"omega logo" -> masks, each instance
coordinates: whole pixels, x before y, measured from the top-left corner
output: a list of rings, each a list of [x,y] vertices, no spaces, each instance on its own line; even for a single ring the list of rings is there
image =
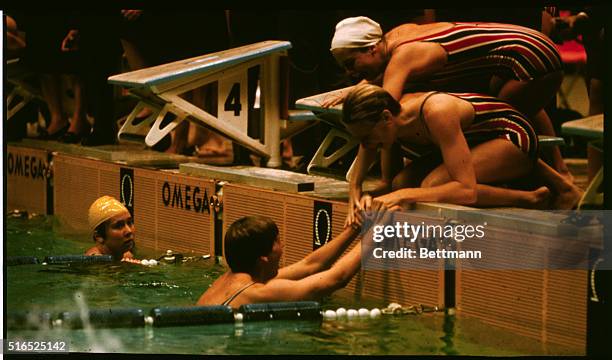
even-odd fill
[[[329,214],[326,209],[320,209],[317,213],[315,219],[315,246],[321,246],[325,244],[329,241],[331,230],[331,219]],[[326,220],[324,224],[325,233],[325,237],[323,242],[321,242],[321,237],[319,225],[319,221],[322,219]],[[320,217],[323,215],[323,218]]]
[[[128,207],[132,207],[133,193],[133,182],[131,177],[129,174],[125,174],[122,176],[121,183],[121,196],[122,200]],[[129,194],[129,197],[126,196],[126,190]],[[127,186],[127,191],[126,188],[126,184]]]

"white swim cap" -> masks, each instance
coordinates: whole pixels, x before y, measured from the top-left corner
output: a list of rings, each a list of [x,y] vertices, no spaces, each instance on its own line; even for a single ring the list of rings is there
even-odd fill
[[[359,48],[373,45],[379,42],[382,38],[383,33],[379,24],[367,17],[359,16],[344,19],[337,24],[334,36],[332,40],[330,50],[341,48]]]
[[[127,208],[123,204],[113,197],[109,196],[102,196],[93,202],[89,209],[88,214],[88,220],[90,228],[93,232],[99,225],[117,215],[125,212],[129,212]]]

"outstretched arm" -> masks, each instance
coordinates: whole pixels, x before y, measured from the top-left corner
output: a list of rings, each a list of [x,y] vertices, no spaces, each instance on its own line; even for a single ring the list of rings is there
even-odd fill
[[[352,242],[360,233],[361,228],[357,223],[353,226],[348,226],[337,236],[301,260],[295,263],[280,269],[276,278],[283,279],[298,280],[321,271],[328,269],[349,246]]]
[[[376,148],[369,148],[360,143],[356,160],[355,167],[349,179],[349,205],[347,217],[345,225],[351,225],[356,221],[355,217],[356,211],[363,210],[359,205],[362,193],[362,184],[370,167],[376,159],[377,153]]]
[[[297,301],[302,300],[317,299],[330,294],[334,291],[346,285],[357,272],[360,269],[362,244],[360,242],[346,255],[339,259],[330,269],[310,275],[300,280],[291,280],[283,278],[276,278],[270,281],[256,292],[251,293],[250,297],[253,302],[288,301]],[[380,224],[387,220],[389,213],[381,202],[373,202],[370,207],[372,216],[367,223],[368,228],[374,224]],[[369,249],[372,245],[372,237],[366,235],[363,241]]]

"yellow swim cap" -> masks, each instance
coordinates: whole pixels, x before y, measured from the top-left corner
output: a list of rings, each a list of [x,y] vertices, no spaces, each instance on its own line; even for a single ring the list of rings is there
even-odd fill
[[[88,219],[90,228],[93,232],[99,225],[113,217],[117,215],[125,212],[129,212],[127,208],[123,204],[113,197],[109,196],[102,196],[93,202],[89,209],[88,214]]]

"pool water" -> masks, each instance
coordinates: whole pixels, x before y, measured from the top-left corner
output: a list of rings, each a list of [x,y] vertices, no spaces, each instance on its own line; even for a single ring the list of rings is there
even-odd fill
[[[461,319],[442,313],[429,313],[420,315],[384,316],[378,319],[367,319],[324,321],[279,321],[160,328],[149,327],[133,328],[94,329],[10,330],[7,339],[37,340],[52,339],[69,341],[70,352],[141,353],[212,354],[371,354],[454,355],[459,354],[482,355],[519,355],[568,354],[568,350],[546,347],[536,341],[486,326],[474,320]],[[225,270],[212,259],[177,264],[161,264],[155,267],[146,267],[127,263],[80,265],[43,265],[39,264],[7,266],[5,299],[7,312],[30,311],[45,311],[53,314],[64,311],[78,311],[84,307],[101,309],[139,307],[147,313],[156,306],[187,306],[195,304],[201,293]],[[64,233],[52,217],[38,216],[31,218],[6,218],[6,256],[36,256],[41,260],[48,255],[81,254],[93,244],[87,234]],[[324,309],[372,307],[384,308],[387,304],[378,301],[362,301],[358,303],[336,295],[322,302]],[[162,255],[147,249],[136,249],[136,256],[140,258],[156,258]],[[202,254],[184,254],[189,256]]]

